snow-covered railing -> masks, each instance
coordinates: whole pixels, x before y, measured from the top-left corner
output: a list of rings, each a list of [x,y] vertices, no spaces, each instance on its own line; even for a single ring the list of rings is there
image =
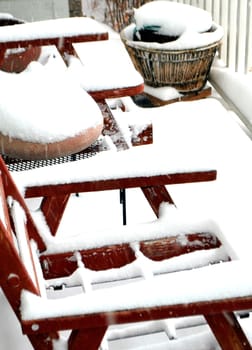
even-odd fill
[[[178,2],[200,7],[212,13],[213,18],[215,22],[223,26],[225,33],[222,46],[220,52],[220,57],[228,67],[237,72],[246,73],[252,70],[252,0],[172,0]]]
[[[210,81],[227,104],[239,117],[245,127],[246,132],[252,139],[252,119],[251,115],[252,101],[251,89],[252,85],[252,6],[252,0],[172,0],[174,1],[200,7],[208,11],[212,14],[213,20],[224,28],[224,35],[219,53],[220,65],[218,63],[211,68]]]

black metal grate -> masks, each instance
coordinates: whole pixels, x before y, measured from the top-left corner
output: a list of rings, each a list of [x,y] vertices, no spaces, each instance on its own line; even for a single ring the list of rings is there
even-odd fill
[[[28,160],[16,159],[3,155],[2,156],[10,172],[11,171],[24,171],[32,169],[37,168],[59,164],[85,159],[95,156],[99,151],[104,150],[101,140],[98,140],[88,148],[80,152],[66,156],[45,160]]]

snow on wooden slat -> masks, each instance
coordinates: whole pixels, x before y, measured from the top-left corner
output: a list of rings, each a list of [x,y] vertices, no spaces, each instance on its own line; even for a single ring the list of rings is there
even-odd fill
[[[106,34],[106,30],[104,29],[103,25],[96,21],[86,17],[79,18],[69,18],[48,20],[8,26],[8,30],[6,30],[6,26],[4,27],[0,27],[0,43],[23,41],[28,40],[47,39],[52,38],[69,37],[81,35]]]
[[[35,320],[67,316],[125,310],[132,310],[142,308],[147,308],[170,305],[178,305],[195,303],[200,302],[208,302],[231,298],[251,297],[252,293],[252,282],[250,278],[250,266],[249,262],[233,261],[191,270],[157,276],[154,284],[152,279],[131,283],[127,285],[122,285],[110,288],[96,290],[90,293],[67,297],[62,299],[44,300],[26,291],[22,292],[22,301],[21,312],[23,320]]]

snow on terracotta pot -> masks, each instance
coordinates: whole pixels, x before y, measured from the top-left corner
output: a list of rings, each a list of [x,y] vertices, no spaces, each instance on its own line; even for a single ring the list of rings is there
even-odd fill
[[[7,49],[5,53],[3,58],[0,63],[0,69],[7,72],[13,72],[18,73],[23,71],[28,65],[32,61],[36,61],[39,57],[41,53],[41,47],[29,47],[27,48],[23,48]],[[13,17],[12,15],[4,14],[0,14],[0,26],[8,26],[17,25],[25,23],[24,21]]]
[[[15,158],[36,160],[41,159],[48,159],[74,153],[83,150],[96,140],[102,132],[103,124],[103,118],[100,109],[94,100],[74,81],[68,76],[66,72],[57,72],[36,62],[32,62],[26,71],[19,74],[0,72],[0,153]]]
[[[212,62],[223,36],[223,28],[213,22],[211,15],[207,11],[188,5],[167,1],[152,1],[135,10],[135,23],[128,26],[121,32],[121,37],[129,53],[136,68],[142,75],[146,84],[154,87],[165,86],[171,86],[175,88],[180,92],[184,92],[197,91],[203,88],[206,82]]]

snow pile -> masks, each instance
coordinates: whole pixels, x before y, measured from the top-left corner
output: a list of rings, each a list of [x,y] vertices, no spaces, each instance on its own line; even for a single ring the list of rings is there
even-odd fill
[[[0,19],[13,19],[14,18],[12,14],[8,13],[0,13]]]
[[[154,1],[144,5],[135,11],[135,16],[136,24],[131,24],[122,31],[122,38],[125,39],[130,46],[135,47],[148,48],[160,50],[176,50],[193,49],[217,43],[221,40],[224,34],[223,28],[212,21],[212,17],[207,11],[188,5],[167,1]],[[156,34],[170,37],[174,39],[166,42],[149,42],[141,39],[141,35],[139,34],[142,29]]]
[[[143,84],[143,79],[139,73],[134,67],[132,62],[124,46],[120,40],[116,39],[109,39],[111,40],[89,42],[74,44],[74,47],[78,55],[78,60],[75,56],[70,58],[68,70],[75,78],[79,80],[82,87],[87,91],[96,91],[117,89],[137,86]]]
[[[63,18],[40,21],[22,24],[8,26],[8,31],[5,27],[0,27],[0,42],[19,41],[38,39],[45,38],[56,38],[64,36],[69,37],[77,35],[104,34],[104,26],[98,22],[90,18],[84,17],[75,17],[73,18]]]
[[[186,210],[178,209],[173,205],[162,203],[159,212],[159,218],[149,222],[131,225],[117,226],[99,230],[90,228],[85,228],[85,234],[83,234],[83,228],[76,229],[75,234],[68,237],[52,236],[47,233],[47,227],[44,227],[45,223],[41,219],[40,224],[40,232],[47,247],[46,254],[54,254],[85,249],[89,249],[111,245],[132,243],[131,244],[143,241],[148,241],[162,239],[167,237],[180,236],[181,244],[188,244],[187,240],[181,236],[184,234],[192,234],[196,232],[212,233],[222,237],[222,234],[218,224],[204,213],[190,211]],[[120,235],[117,234],[120,230]]]
[[[252,107],[252,75],[247,73],[247,75],[236,72],[229,68],[221,66],[219,61],[213,66],[210,75],[211,79],[232,102],[237,109],[241,112],[246,119],[246,121],[251,127],[252,121],[251,111]]]
[[[27,70],[19,74],[15,74],[0,72],[0,93],[1,97],[0,106],[0,132],[4,135],[26,141],[42,143],[49,143],[63,140],[69,137],[77,135],[92,126],[96,126],[102,123],[102,116],[99,108],[92,98],[73,80],[66,74],[60,70],[55,71],[54,66],[43,67],[39,62],[32,62],[29,66]]]
[[[191,31],[186,31],[176,40],[164,43],[149,42],[137,41],[133,41],[133,37],[135,30],[135,24],[132,24],[124,29],[122,32],[122,38],[124,35],[127,42],[127,44],[133,47],[149,48],[159,50],[183,50],[199,48],[219,42],[222,39],[224,32],[222,27],[214,23],[213,22],[212,31],[203,33],[199,33]]]
[[[229,298],[233,298],[250,296],[252,292],[252,285],[251,280],[247,277],[250,272],[250,264],[239,261],[233,261],[228,263],[216,264],[201,268],[158,276],[153,279],[139,281],[125,285],[124,284],[111,288],[98,289],[90,293],[76,295],[58,299],[45,300],[27,291],[23,291],[21,297],[21,314],[23,320],[33,320],[45,318],[58,317],[114,311],[119,311],[170,305],[178,305],[197,302],[214,301]]]
[[[138,9],[134,9],[134,15],[136,22],[136,26],[137,30],[151,26],[155,26],[159,34],[174,36],[180,36],[186,31],[194,31],[200,33],[210,30],[212,23],[212,18],[210,13],[197,7],[169,1],[153,1],[142,6]]]
[[[95,156],[87,159],[63,164],[58,164],[54,166],[38,168],[18,173],[13,173],[15,179],[21,186],[21,188],[27,187],[57,184],[76,183],[80,182],[97,181],[112,179],[121,179],[147,176],[147,177],[195,171],[207,171],[216,169],[216,162],[208,152],[206,147],[203,154],[194,149],[193,145],[187,145],[186,150],[184,147],[180,148],[175,144],[171,146],[172,152],[165,155],[166,161],[163,161],[162,149],[153,145],[147,145],[143,147],[134,147],[122,152],[108,151],[99,153]]]

